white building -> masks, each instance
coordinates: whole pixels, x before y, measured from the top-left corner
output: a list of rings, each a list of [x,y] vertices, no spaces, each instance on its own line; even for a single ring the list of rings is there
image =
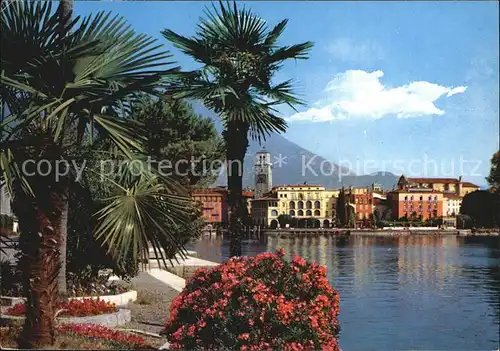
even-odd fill
[[[455,216],[459,214],[462,201],[462,197],[456,194],[449,194],[445,193],[444,195],[443,204],[443,216]]]

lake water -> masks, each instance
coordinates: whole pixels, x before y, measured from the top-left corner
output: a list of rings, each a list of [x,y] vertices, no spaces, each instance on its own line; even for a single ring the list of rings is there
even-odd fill
[[[348,239],[322,236],[318,237],[284,238],[265,237],[261,242],[245,243],[243,250],[245,256],[283,248],[289,258],[297,254],[327,267],[329,280],[340,293],[340,345],[345,350],[498,350],[500,341],[500,238],[484,237],[480,238],[448,236],[444,237],[424,236],[396,237],[352,236]],[[221,237],[203,238],[191,246],[202,258],[219,262],[226,260],[229,252],[229,243]]]

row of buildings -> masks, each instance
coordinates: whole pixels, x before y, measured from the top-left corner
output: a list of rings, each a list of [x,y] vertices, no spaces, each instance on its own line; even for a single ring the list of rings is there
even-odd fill
[[[410,178],[402,175],[393,190],[385,191],[375,184],[370,187],[350,188],[345,189],[345,193],[348,203],[354,209],[357,227],[371,224],[374,213],[378,212],[378,216],[388,217],[392,220],[397,220],[402,217],[424,221],[435,218],[441,218],[449,225],[454,225],[456,215],[458,215],[463,197],[468,193],[479,190],[479,186],[468,182],[464,182],[461,178]],[[331,227],[335,221],[337,199],[341,189],[327,189],[321,185],[305,184],[299,184],[272,186],[272,166],[270,160],[270,154],[266,152],[261,152],[256,154],[255,163],[255,187],[253,192],[249,191],[244,192],[252,222],[256,225],[267,227],[277,227],[279,215],[287,215],[298,220],[305,219],[312,219],[317,227]],[[227,223],[227,190],[223,188],[197,189],[193,194],[194,199],[199,202],[203,209],[203,214],[206,221],[211,224],[218,223],[223,224]]]

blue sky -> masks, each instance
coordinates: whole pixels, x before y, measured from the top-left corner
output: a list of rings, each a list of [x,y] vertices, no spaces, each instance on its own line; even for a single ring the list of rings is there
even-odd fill
[[[282,44],[287,45],[309,40],[316,43],[308,61],[289,62],[277,76],[277,80],[295,78],[298,90],[309,105],[299,108],[299,114],[283,109],[282,113],[290,122],[285,137],[303,147],[324,157],[351,167],[357,173],[369,173],[384,170],[416,176],[459,176],[482,185],[489,170],[489,158],[499,147],[499,14],[499,2],[260,2],[246,3],[272,26],[284,18],[289,18],[288,28],[282,36]],[[136,30],[157,37],[171,49],[171,45],[161,37],[160,30],[167,28],[188,35],[194,34],[195,25],[209,2],[91,2],[75,1],[75,14],[85,14],[102,10],[111,10],[124,16]],[[176,61],[185,69],[195,67],[191,59],[172,49]]]

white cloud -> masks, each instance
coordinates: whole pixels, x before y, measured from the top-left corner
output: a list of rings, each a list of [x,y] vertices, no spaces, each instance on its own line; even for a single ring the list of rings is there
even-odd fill
[[[465,92],[466,86],[447,87],[424,81],[417,81],[398,87],[387,87],[379,80],[385,75],[381,70],[370,72],[360,70],[348,70],[335,76],[325,87],[326,98],[313,104],[315,107],[293,115],[288,120],[293,121],[302,121],[321,122],[352,118],[378,119],[390,115],[395,115],[399,118],[406,118],[430,115],[444,115],[444,111],[435,106],[435,101],[442,97],[447,97]]]
[[[380,60],[384,57],[384,53],[381,46],[374,42],[365,42],[355,43],[351,40],[347,38],[336,38],[331,44],[326,47],[327,52],[331,54],[336,59],[347,62],[362,63],[368,63],[372,61]]]

